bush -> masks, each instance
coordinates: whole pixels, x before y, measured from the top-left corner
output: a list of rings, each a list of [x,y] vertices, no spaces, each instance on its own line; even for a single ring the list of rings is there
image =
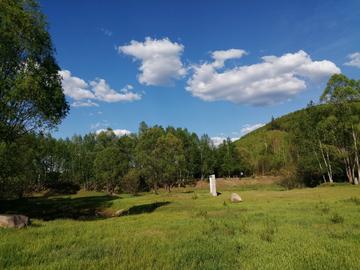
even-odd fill
[[[296,178],[297,177],[291,176],[286,176],[279,181],[279,185],[287,189],[290,189],[299,188],[303,187],[303,183]]]
[[[344,222],[344,218],[340,215],[337,213],[336,213],[330,217],[330,221],[335,224],[339,224]]]
[[[128,193],[135,194],[136,194],[139,192],[140,188],[140,174],[138,170],[134,168],[133,168],[128,171],[128,172],[123,178],[121,182],[121,186],[122,190]]]
[[[53,183],[47,185],[47,189],[48,189],[45,195],[45,196],[49,196],[64,195],[75,194],[80,190],[80,186],[77,184],[67,181],[57,181]]]

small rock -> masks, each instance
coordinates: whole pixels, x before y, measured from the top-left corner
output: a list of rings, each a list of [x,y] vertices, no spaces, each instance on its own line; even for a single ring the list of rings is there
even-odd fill
[[[230,199],[230,201],[234,203],[241,202],[242,202],[242,198],[236,193],[232,193]]]
[[[28,217],[23,215],[0,215],[0,227],[7,228],[21,228],[25,227],[29,225],[30,221]]]
[[[115,217],[119,217],[124,215],[128,212],[127,211],[126,209],[119,209],[121,210],[117,210],[114,214]]]

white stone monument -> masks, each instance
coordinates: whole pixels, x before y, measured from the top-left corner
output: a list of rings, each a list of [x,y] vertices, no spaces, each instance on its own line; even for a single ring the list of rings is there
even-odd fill
[[[214,174],[212,175],[210,175],[209,178],[210,188],[210,192],[212,195],[213,196],[217,196],[216,185],[216,179]]]

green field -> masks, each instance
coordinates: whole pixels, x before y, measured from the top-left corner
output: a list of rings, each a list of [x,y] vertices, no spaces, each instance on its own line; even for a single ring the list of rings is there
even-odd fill
[[[0,202],[0,212],[22,212],[34,217],[32,225],[26,229],[0,229],[0,269],[360,269],[360,187],[348,185],[325,186],[311,189],[298,189],[286,191],[275,185],[261,186],[254,187],[244,186],[234,187],[228,190],[221,190],[222,194],[215,198],[211,197],[205,189],[185,188],[168,193],[164,191],[157,195],[148,193],[137,196],[124,195],[110,196],[100,193],[83,193],[73,196],[68,196],[45,198],[40,197],[24,200]],[[108,218],[96,217],[94,208],[109,214],[119,209],[129,209],[127,216]],[[228,201],[232,190],[237,192],[245,199],[243,203],[233,204]]]

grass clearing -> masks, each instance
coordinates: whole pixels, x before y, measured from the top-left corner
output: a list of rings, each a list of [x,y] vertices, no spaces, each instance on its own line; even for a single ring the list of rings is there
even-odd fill
[[[286,191],[270,186],[256,188],[230,187],[215,198],[210,196],[207,189],[191,188],[176,190],[170,193],[163,192],[158,195],[147,193],[136,196],[125,195],[115,196],[108,196],[104,194],[83,192],[73,196],[43,198],[39,197],[24,201],[0,202],[0,212],[15,212],[19,210],[36,216],[31,227],[22,230],[10,229],[0,229],[0,269],[198,269],[358,269],[360,264],[360,210],[358,202],[360,193],[360,187],[346,185],[301,189]],[[111,212],[121,209],[130,209],[129,215],[111,218],[102,218],[95,215],[94,209]],[[238,192],[245,201],[234,205],[229,200],[231,192]],[[79,215],[90,217],[94,218],[78,219]]]

